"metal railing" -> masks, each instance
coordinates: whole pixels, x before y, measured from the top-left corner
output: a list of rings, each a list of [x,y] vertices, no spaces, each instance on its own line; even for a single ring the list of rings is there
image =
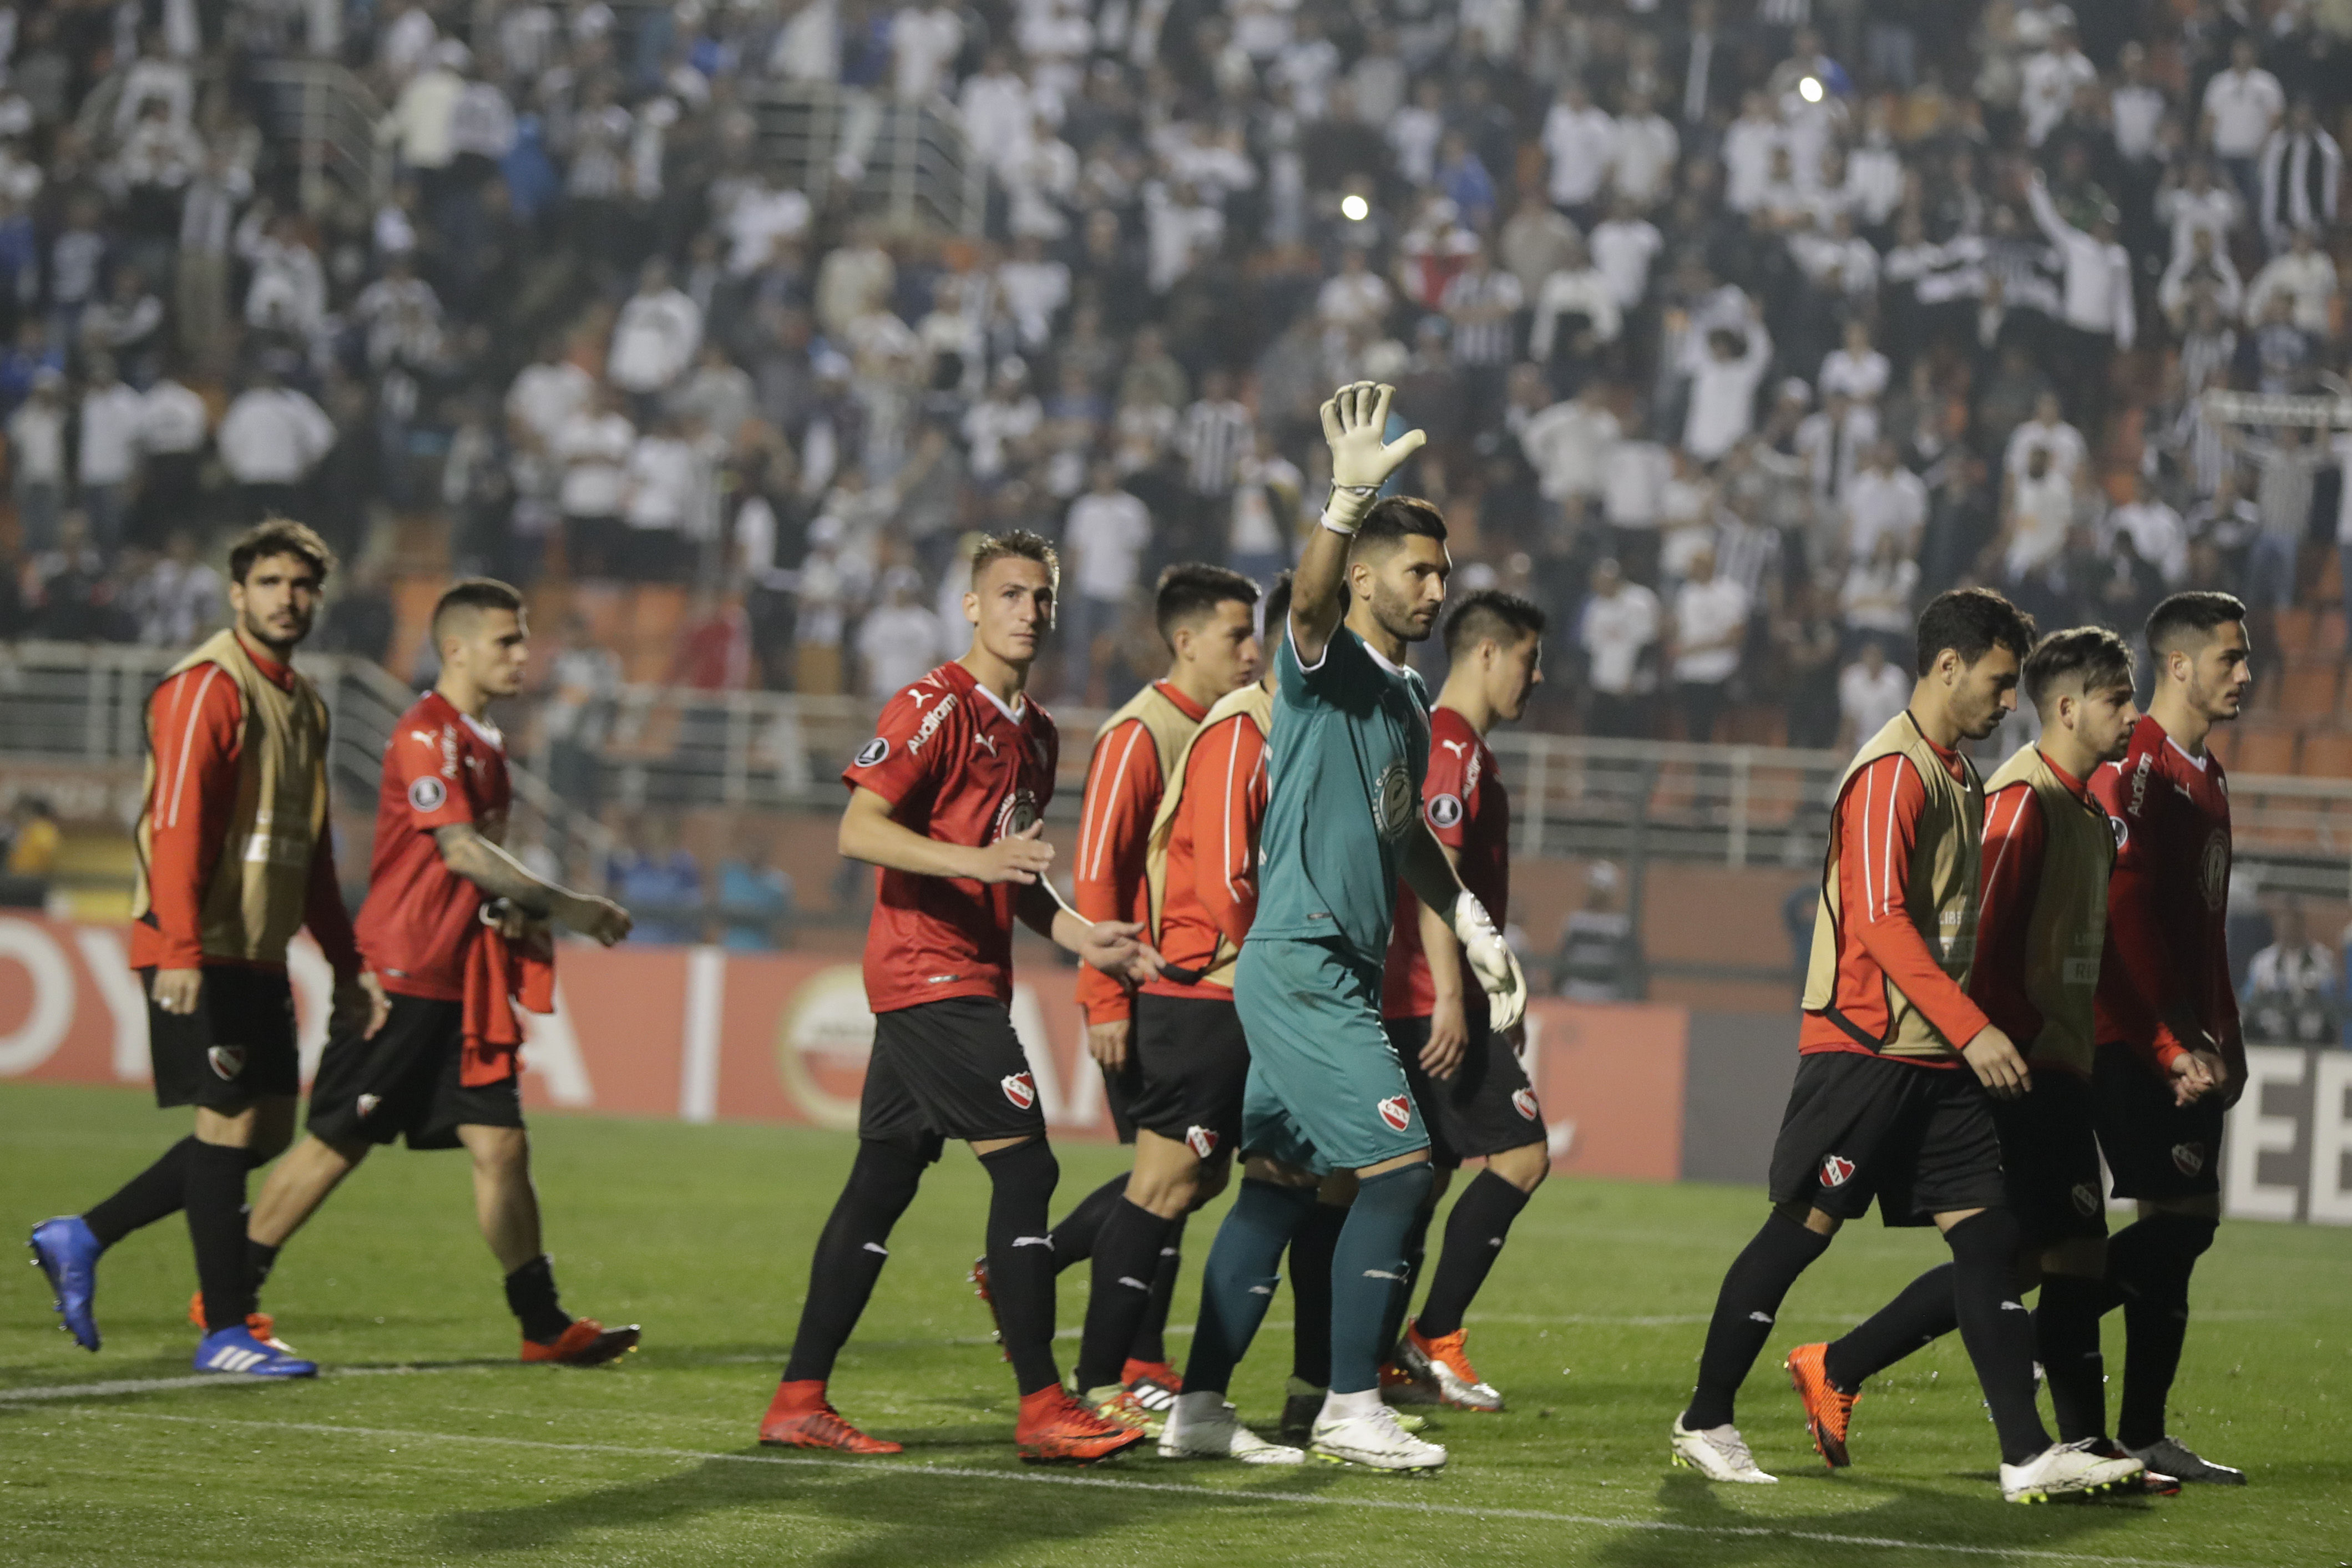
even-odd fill
[[[977,237],[986,226],[989,171],[968,145],[957,110],[942,98],[914,104],[828,83],[765,82],[748,94],[759,131],[763,164],[782,185],[800,190],[819,206],[830,200],[844,178],[843,155],[849,154],[854,171],[854,199],[860,211],[900,229],[932,228]]]
[[[359,200],[371,212],[379,205],[390,184],[391,154],[378,140],[378,127],[385,111],[370,89],[346,68],[330,59],[275,58],[257,60],[248,67],[248,77],[264,105],[263,128],[271,140],[294,144],[301,205],[306,211],[316,211],[338,190]]]

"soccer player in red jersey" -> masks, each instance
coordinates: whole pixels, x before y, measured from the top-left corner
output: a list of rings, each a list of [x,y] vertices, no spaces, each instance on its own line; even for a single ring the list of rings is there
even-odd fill
[[[1487,1027],[1488,1003],[1484,988],[1465,984],[1462,950],[1446,921],[1425,910],[1403,884],[1384,971],[1386,1028],[1430,1128],[1435,1180],[1407,1237],[1405,1278],[1396,1294],[1400,1318],[1420,1279],[1427,1227],[1439,1198],[1465,1158],[1487,1162],[1453,1208],[1439,1260],[1420,1317],[1405,1325],[1382,1382],[1402,1395],[1473,1410],[1501,1410],[1502,1395],[1479,1377],[1467,1357],[1464,1315],[1491,1269],[1514,1220],[1549,1171],[1549,1152],[1540,1108],[1517,1052],[1524,1032],[1500,1036]],[[1471,594],[1449,616],[1444,631],[1450,668],[1431,715],[1430,762],[1423,790],[1424,818],[1470,889],[1500,927],[1507,919],[1509,802],[1486,735],[1496,722],[1518,720],[1540,675],[1544,612],[1524,598],[1491,589]]]
[[[2221,763],[2206,748],[2213,726],[2238,718],[2252,675],[2244,605],[2226,594],[2190,591],[2168,597],[2150,613],[2144,635],[2157,674],[2154,694],[2122,760],[2099,770],[2093,786],[2114,825],[2117,855],[2107,902],[2115,960],[2103,969],[2097,994],[2098,1041],[2094,1086],[2100,1143],[2113,1175],[2114,1195],[2140,1200],[2140,1217],[2110,1241],[2107,1276],[2126,1316],[2127,1354],[2116,1436],[2151,1468],[2189,1482],[2243,1483],[2241,1470],[2206,1461],[2166,1432],[2166,1406],[2185,1340],[2189,1278],[2218,1227],[2220,1152],[2225,1112],[2245,1084],[2244,1048],[2227,956],[2225,923],[2232,846],[2228,789]]]
[[[522,596],[507,584],[474,578],[453,584],[437,601],[430,628],[442,664],[436,685],[400,718],[383,760],[370,883],[356,928],[361,952],[391,998],[381,1027],[332,1031],[312,1087],[306,1139],[272,1172],[255,1204],[246,1236],[252,1285],[257,1290],[285,1243],[372,1149],[404,1136],[410,1149],[466,1149],[471,1156],[478,1219],[504,1275],[507,1299],[522,1329],[521,1360],[595,1365],[634,1348],[640,1331],[564,1314],[545,1253],[519,1094],[515,1001],[541,1013],[552,1009],[550,921],[610,945],[628,934],[630,917],[612,900],[552,885],[530,872],[501,847],[511,797],[502,736],[488,721],[489,703],[519,690],[529,654]]]
[[[1155,623],[1172,657],[1169,672],[1113,714],[1097,733],[1087,773],[1073,881],[1075,908],[1085,918],[1149,922],[1150,899],[1146,843],[1175,758],[1213,702],[1256,678],[1257,643],[1253,612],[1259,590],[1248,578],[1222,567],[1190,563],[1163,572],[1155,597]],[[1129,1104],[1140,1087],[1132,1039],[1132,988],[1094,969],[1081,970],[1077,994],[1087,1017],[1089,1051],[1102,1069],[1109,1110],[1122,1142],[1139,1141]],[[1166,1361],[1161,1331],[1181,1260],[1181,1211],[1153,1263],[1144,1266],[1151,1298],[1116,1376],[1150,1408],[1163,1407],[1179,1383]],[[1056,1271],[1097,1255],[1098,1239],[1129,1198],[1129,1177],[1122,1173],[1087,1194],[1053,1231]]]
[[[327,707],[290,659],[310,628],[334,557],[315,531],[297,522],[271,519],[243,534],[229,552],[231,624],[179,662],[149,700],[147,781],[136,833],[140,859],[130,958],[149,993],[149,1032],[158,1106],[194,1106],[194,1133],[86,1215],[54,1218],[35,1228],[31,1242],[68,1329],[87,1350],[100,1347],[94,1312],[94,1265],[108,1246],[184,1207],[207,1311],[197,1371],[302,1377],[317,1370],[277,1342],[246,1287],[244,1215],[247,1171],[277,1156],[292,1135],[299,1068],[285,948],[298,929],[308,927],[334,968],[334,1016],[342,1026],[363,1027],[383,1016],[383,995],[363,971],[338,886],[328,827]]]
[[[1016,1444],[1024,1459],[1089,1461],[1139,1442],[1142,1433],[1100,1417],[1064,1393],[1052,1352],[1055,1284],[1047,1210],[1058,1175],[1029,1064],[1010,1020],[1012,924],[1015,916],[1105,973],[1144,980],[1155,960],[1131,921],[1088,921],[1060,907],[1045,883],[1055,852],[1042,838],[1042,813],[1053,791],[1059,740],[1053,721],[1024,688],[1053,615],[1059,562],[1048,542],[1024,531],[981,541],[963,608],[975,631],[970,651],[898,692],[886,706],[875,735],[843,773],[852,796],[841,822],[840,852],[877,867],[877,896],[863,966],[876,1031],[863,1090],[857,1158],[816,1248],[802,1319],[788,1366],[759,1431],[761,1443],[869,1453],[898,1452],[898,1445],[866,1436],[842,1418],[828,1401],[826,1381],[879,1276],[891,1230],[950,1137],[969,1142],[992,1184],[986,1254],[1002,1337],[1022,1394]]]
[[[1200,1161],[1185,1142],[1184,1108],[1155,1095],[1155,1119],[1138,1118],[1133,1102],[1146,1091],[1132,988],[1096,969],[1080,971],[1077,994],[1087,1016],[1089,1050],[1099,1065],[1120,1139],[1138,1147],[1134,1169],[1097,1187],[1053,1229],[1056,1271],[1091,1256],[1094,1261],[1089,1333],[1078,1362],[1078,1391],[1098,1409],[1110,1402],[1147,1422],[1168,1406],[1181,1383],[1166,1361],[1162,1332],[1179,1268],[1184,1217],[1216,1192],[1190,1180]],[[1083,918],[1150,923],[1160,889],[1150,838],[1176,763],[1213,703],[1258,679],[1260,650],[1254,613],[1259,589],[1250,579],[1223,567],[1190,563],[1163,572],[1155,596],[1156,626],[1172,656],[1169,672],[1112,715],[1098,732],[1087,777],[1074,876],[1074,904]],[[1143,1283],[1141,1302],[1121,1300],[1137,1293],[1128,1280]],[[1106,1339],[1113,1323],[1124,1326],[1124,1340]]]

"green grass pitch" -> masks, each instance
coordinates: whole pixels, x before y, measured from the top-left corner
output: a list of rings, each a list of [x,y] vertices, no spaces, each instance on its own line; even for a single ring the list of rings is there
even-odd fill
[[[1478,1365],[1511,1399],[1508,1414],[1442,1419],[1453,1467],[1435,1478],[1171,1464],[1142,1449],[1089,1471],[1024,1468],[1010,1448],[1014,1390],[963,1279],[979,1236],[985,1189],[967,1152],[951,1152],[893,1239],[893,1260],[833,1386],[851,1419],[908,1445],[904,1458],[858,1461],[759,1449],[751,1438],[793,1327],[812,1245],[853,1150],[844,1134],[545,1117],[534,1133],[551,1247],[572,1310],[646,1325],[645,1350],[611,1370],[523,1368],[493,1266],[474,1232],[463,1155],[377,1154],[287,1252],[269,1295],[287,1337],[330,1369],[314,1384],[37,1394],[188,1374],[188,1243],[176,1220],[126,1241],[100,1269],[101,1355],[84,1354],[59,1332],[35,1268],[0,1270],[0,1563],[11,1564],[734,1564],[1287,1563],[1920,1564],[2021,1563],[2336,1564],[2352,1556],[2352,1232],[2228,1224],[2201,1269],[2174,1430],[2253,1477],[2249,1489],[2158,1500],[2023,1509],[1998,1501],[1991,1433],[1958,1345],[1939,1343],[1870,1389],[1855,1416],[1856,1468],[1832,1479],[1811,1454],[1777,1362],[1789,1345],[1836,1332],[1938,1255],[1931,1236],[1853,1226],[1798,1288],[1745,1395],[1741,1422],[1779,1488],[1713,1489],[1665,1465],[1665,1429],[1686,1389],[1718,1277],[1763,1210],[1752,1191],[1557,1180],[1537,1195],[1472,1318]],[[15,1228],[103,1196],[185,1127],[128,1090],[16,1085],[0,1089],[0,1189]],[[1245,1416],[1271,1425],[1288,1361],[1284,1302],[1234,1389]],[[1064,1145],[1061,1208],[1118,1166],[1115,1150]],[[1189,1323],[1215,1210],[1193,1222],[1176,1321]],[[1064,1276],[1061,1322],[1083,1317],[1081,1269]]]

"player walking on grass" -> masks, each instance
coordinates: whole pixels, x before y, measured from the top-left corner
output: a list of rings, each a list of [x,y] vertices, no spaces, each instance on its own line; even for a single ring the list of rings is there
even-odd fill
[[[1955,1313],[2000,1437],[2003,1497],[2017,1501],[2103,1489],[2139,1473],[2138,1461],[2106,1459],[2050,1439],[2034,1406],[2032,1325],[2012,1283],[2021,1228],[2007,1203],[1991,1101],[2022,1096],[2031,1074],[2010,1038],[1968,994],[1979,916],[1983,787],[1958,744],[1989,736],[2013,707],[2021,662],[2033,644],[2032,621],[1995,593],[1971,588],[1937,595],[1919,618],[1914,692],[1907,707],[1863,746],[1849,767],[1834,804],[1800,1033],[1801,1060],[1770,1168],[1771,1215],[1727,1274],[1712,1317],[1692,1402],[1672,1425],[1674,1459],[1719,1481],[1769,1483],[1733,1422],[1735,1394],[1765,1342],[1786,1291],[1827,1247],[1839,1226],[1877,1202],[1888,1225],[1935,1222],[1953,1253]]]
[[[144,796],[135,832],[138,853],[131,958],[149,994],[149,1034],[157,1105],[195,1107],[194,1133],[87,1214],[47,1220],[32,1232],[32,1251],[51,1284],[64,1325],[87,1350],[100,1347],[94,1312],[94,1267],[104,1250],[131,1232],[184,1207],[206,1310],[194,1362],[197,1371],[306,1377],[318,1370],[275,1340],[247,1284],[244,1214],[247,1171],[274,1158],[291,1139],[299,1069],[285,950],[297,930],[308,926],[333,968],[336,1026],[369,1028],[383,1017],[383,995],[362,969],[335,872],[328,826],[327,707],[290,658],[311,627],[333,555],[314,531],[297,522],[271,519],[241,535],[229,552],[231,625],[174,665],[148,702]]]
[[[2091,1087],[2095,1046],[2094,998],[2100,983],[2115,836],[2089,782],[2100,767],[2123,756],[2137,721],[2130,648],[2114,632],[2089,626],[2045,637],[2025,663],[2022,684],[2042,721],[2039,742],[2019,750],[1988,782],[1979,938],[1968,992],[1995,1025],[2021,1047],[2032,1076],[2027,1094],[1992,1104],[2009,1201],[2021,1234],[2021,1274],[2042,1284],[2034,1319],[2038,1360],[2045,1369],[2061,1440],[2109,1458],[2124,1457],[2107,1436],[2098,1329],[2105,1268],[2105,1206]],[[1958,1325],[1954,1263],[1927,1270],[1876,1314],[1835,1342],[1798,1346],[1786,1362],[1817,1449],[1833,1469],[1847,1465],[1851,1409],[1866,1379]]]
[[[1113,713],[1097,731],[1085,790],[1074,879],[1074,904],[1085,918],[1151,924],[1163,890],[1150,838],[1179,759],[1213,703],[1258,679],[1261,652],[1254,614],[1259,589],[1250,579],[1223,567],[1195,563],[1171,567],[1160,578],[1155,606],[1158,631],[1172,655],[1169,672]],[[1132,1102],[1143,1090],[1137,1001],[1130,985],[1096,970],[1083,969],[1076,988],[1088,1022],[1088,1048],[1102,1070],[1108,1102],[1121,1140],[1138,1146],[1133,1175],[1117,1176],[1090,1194],[1052,1231],[1056,1271],[1092,1256],[1095,1262],[1090,1316],[1130,1324],[1128,1341],[1110,1345],[1090,1338],[1078,1364],[1079,1390],[1097,1405],[1127,1396],[1120,1408],[1147,1417],[1163,1411],[1181,1384],[1167,1361],[1162,1334],[1178,1270],[1185,1216],[1223,1185],[1200,1190],[1186,1173],[1199,1163],[1183,1143],[1183,1128],[1171,1132],[1137,1121]],[[1135,1291],[1127,1280],[1143,1281],[1147,1299],[1139,1317],[1111,1307],[1111,1299]]]
[[[1341,389],[1321,410],[1333,457],[1333,497],[1298,568],[1285,634],[1274,655],[1276,676],[1258,910],[1236,963],[1234,993],[1250,1048],[1243,1126],[1244,1181],[1208,1258],[1201,1316],[1171,1433],[1220,1415],[1232,1373],[1263,1318],[1283,1250],[1311,1217],[1320,1177],[1353,1172],[1359,1189],[1333,1250],[1330,1384],[1311,1445],[1324,1458],[1399,1470],[1442,1467],[1446,1451],[1405,1434],[1379,1394],[1380,1341],[1409,1225],[1429,1187],[1429,1138],[1380,1020],[1381,976],[1401,875],[1450,920],[1484,985],[1500,994],[1494,1023],[1507,1030],[1525,1005],[1525,981],[1478,899],[1466,891],[1416,808],[1430,742],[1425,692],[1402,658],[1436,623],[1449,569],[1443,519],[1425,500],[1374,498],[1379,488],[1423,441],[1417,430],[1383,443],[1392,389],[1361,382]]]
[[[1106,1458],[1142,1439],[1142,1433],[1098,1416],[1065,1394],[1052,1353],[1055,1282],[1047,1211],[1058,1174],[1029,1066],[1010,1018],[1012,922],[1016,916],[1105,973],[1143,979],[1153,961],[1130,921],[1088,921],[1060,908],[1044,882],[1055,853],[1040,836],[1059,748],[1054,721],[1024,689],[1053,612],[1058,569],[1055,550],[1039,536],[1018,531],[980,542],[963,608],[975,631],[971,651],[897,693],[843,777],[853,794],[840,826],[840,852],[878,867],[878,895],[865,956],[865,986],[877,1026],[861,1100],[858,1155],[816,1247],[800,1327],[784,1375],[760,1428],[761,1442],[872,1454],[900,1451],[852,1427],[828,1403],[827,1380],[887,1258],[887,1237],[950,1137],[969,1142],[992,1184],[986,1250],[993,1304],[1022,1395],[1016,1443],[1024,1459],[1086,1461]]]
[[[542,1235],[519,1091],[517,1003],[531,1012],[552,1011],[551,921],[610,946],[628,934],[631,917],[610,900],[550,884],[502,849],[511,795],[502,735],[488,721],[489,704],[520,689],[530,641],[521,595],[506,584],[480,578],[457,582],[437,600],[429,630],[441,664],[436,684],[400,718],[383,758],[368,892],[356,925],[361,953],[389,995],[389,1015],[376,1026],[331,1030],[310,1094],[307,1137],[269,1173],[246,1226],[247,1288],[258,1292],[285,1244],[372,1150],[404,1136],[410,1150],[466,1148],[470,1156],[478,1222],[504,1275],[507,1301],[521,1326],[521,1360],[585,1365],[611,1361],[636,1345],[640,1330],[569,1317],[562,1309]]]
[[[2139,1217],[2109,1242],[2107,1305],[2122,1304],[2126,1324],[2126,1360],[2115,1435],[2151,1468],[2189,1482],[2243,1484],[2242,1471],[2205,1460],[2167,1432],[2167,1405],[2186,1337],[2189,1278],[2218,1228],[2221,1144],[2225,1113],[2245,1084],[2245,1051],[2226,951],[2226,912],[2232,849],[2229,794],[2221,763],[2206,749],[2213,726],[2237,719],[2252,676],[2244,605],[2226,594],[2189,591],[2158,603],[2144,628],[2157,679],[2147,714],[2137,721],[2122,761],[2099,769],[2092,786],[2114,823],[2118,852],[2107,901],[2115,959],[2103,973],[2097,994],[2097,1049],[2093,1083],[2098,1133],[2116,1196],[2139,1200]]]
[[[1419,1318],[1405,1324],[1381,1379],[1391,1398],[1492,1412],[1503,1409],[1503,1396],[1480,1378],[1467,1355],[1464,1315],[1493,1267],[1513,1222],[1549,1170],[1549,1151],[1539,1106],[1517,1051],[1523,1036],[1493,1031],[1485,990],[1464,984],[1463,952],[1449,926],[1402,887],[1384,974],[1386,1028],[1430,1131],[1434,1179],[1407,1236],[1405,1279],[1397,1289],[1394,1313],[1401,1318],[1421,1279],[1424,1237],[1437,1201],[1465,1158],[1487,1162],[1452,1210],[1438,1265]],[[1469,595],[1445,622],[1448,675],[1431,716],[1431,751],[1421,805],[1429,830],[1499,928],[1507,919],[1509,801],[1486,736],[1496,722],[1519,719],[1540,676],[1544,612],[1524,598],[1489,589]]]

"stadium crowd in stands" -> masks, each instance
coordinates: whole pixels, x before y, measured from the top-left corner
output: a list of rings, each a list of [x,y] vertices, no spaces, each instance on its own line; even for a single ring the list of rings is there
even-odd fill
[[[2259,646],[2352,539],[2351,435],[2235,427],[2202,413],[2205,389],[2310,392],[2346,364],[2339,205],[2352,12],[2341,0],[2126,0],[2099,5],[1832,0],[680,0],[680,4],[27,0],[0,13],[0,399],[14,506],[0,634],[186,644],[220,598],[206,532],[273,509],[304,516],[352,561],[329,641],[400,661],[386,579],[404,567],[486,572],[539,588],[667,582],[694,595],[669,678],[688,685],[887,693],[957,645],[957,542],[975,529],[1025,525],[1059,540],[1066,563],[1057,698],[1114,701],[1157,668],[1145,604],[1159,566],[1201,557],[1269,577],[1322,503],[1314,405],[1339,381],[1389,379],[1432,442],[1404,482],[1447,509],[1463,583],[1526,592],[1565,630],[1538,720],[1601,732],[1831,744],[1871,732],[1906,687],[1901,649],[1917,604],[1966,580],[1998,584],[2052,626],[2095,619],[2129,630],[2163,591],[2223,586],[2254,605]],[[269,133],[263,61],[334,57],[380,96],[392,174],[375,209],[331,184],[305,209],[292,142]],[[881,104],[935,104],[992,174],[982,235],[885,228],[853,195]],[[778,89],[835,90],[845,128],[819,199],[779,180],[755,110]]]

